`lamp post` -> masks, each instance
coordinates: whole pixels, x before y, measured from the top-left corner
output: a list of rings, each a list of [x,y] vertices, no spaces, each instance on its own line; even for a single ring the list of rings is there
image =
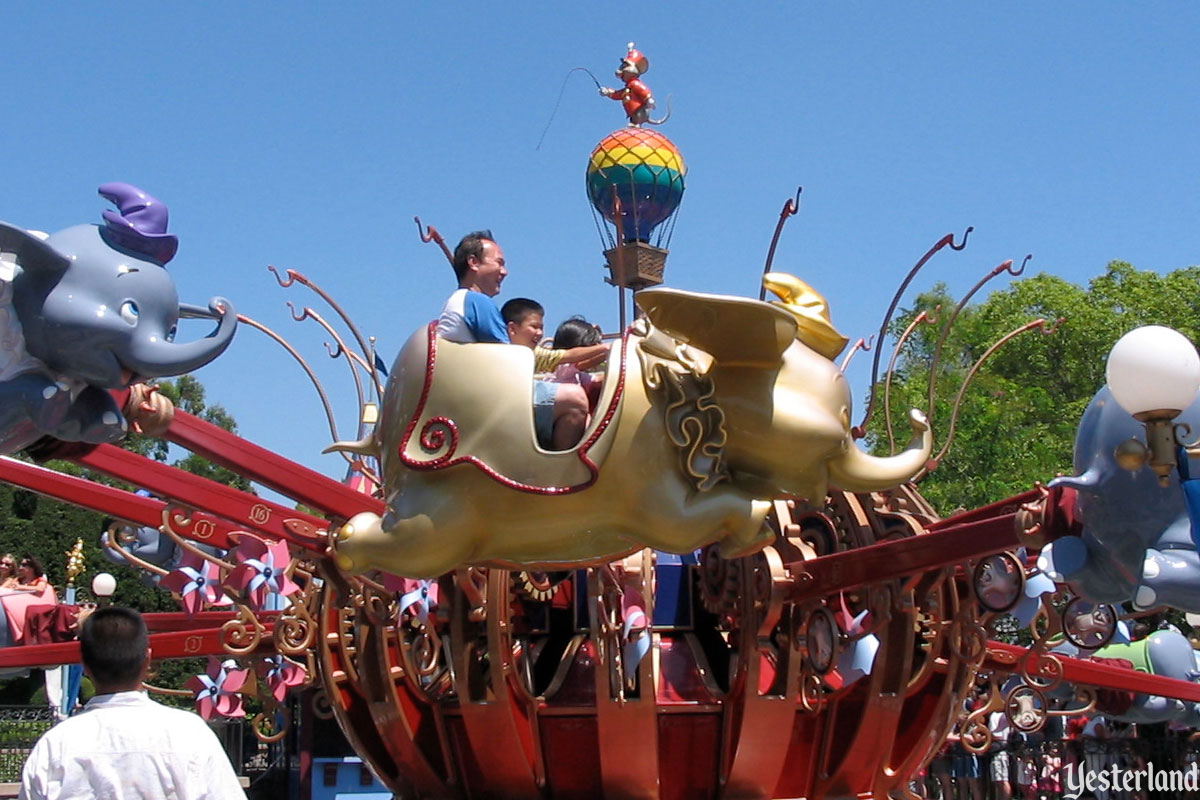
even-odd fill
[[[111,601],[111,597],[114,593],[116,588],[116,579],[109,573],[99,573],[93,578],[91,586],[93,594],[97,600],[99,606],[106,606]]]
[[[1148,465],[1158,476],[1160,485],[1165,486],[1177,464],[1176,449],[1182,446],[1200,453],[1197,443],[1186,445],[1178,440],[1174,419],[1195,400],[1200,387],[1200,357],[1191,341],[1175,330],[1161,326],[1144,326],[1125,334],[1110,351],[1106,369],[1107,382],[1116,402],[1144,425],[1146,443],[1131,439],[1118,446],[1115,456],[1121,466],[1132,471]]]

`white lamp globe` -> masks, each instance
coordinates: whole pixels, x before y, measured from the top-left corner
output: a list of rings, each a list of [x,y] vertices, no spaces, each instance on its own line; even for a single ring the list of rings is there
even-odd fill
[[[109,573],[99,573],[93,578],[91,586],[93,594],[98,598],[105,598],[110,597],[114,594],[116,587],[116,579]]]
[[[1200,389],[1200,357],[1191,341],[1174,329],[1155,325],[1136,328],[1126,334],[1114,345],[1108,357],[1106,372],[1107,381],[1114,398],[1126,411],[1135,416],[1157,411],[1179,412],[1191,405]]]

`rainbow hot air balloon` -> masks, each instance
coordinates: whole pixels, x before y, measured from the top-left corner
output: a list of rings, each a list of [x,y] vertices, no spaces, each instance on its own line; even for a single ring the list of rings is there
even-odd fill
[[[671,140],[657,131],[636,127],[626,127],[609,134],[593,150],[587,172],[588,196],[594,208],[608,221],[619,228],[621,240],[627,243],[642,242],[660,245],[664,237],[662,233],[655,234],[655,229],[670,218],[677,210],[684,191],[686,170],[681,153]]]

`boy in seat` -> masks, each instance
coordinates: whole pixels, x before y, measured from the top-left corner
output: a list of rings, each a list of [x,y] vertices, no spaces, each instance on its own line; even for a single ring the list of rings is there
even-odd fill
[[[539,446],[549,450],[567,450],[578,444],[587,425],[589,414],[588,394],[579,383],[557,383],[551,375],[534,379],[534,420]],[[581,369],[586,369],[602,363],[608,355],[608,345],[602,344],[564,349],[550,349],[539,346],[544,333],[544,309],[538,302],[525,298],[514,298],[505,303],[501,311],[506,324],[509,340],[514,344],[527,346],[535,352],[535,373],[553,373],[560,365],[572,364]]]

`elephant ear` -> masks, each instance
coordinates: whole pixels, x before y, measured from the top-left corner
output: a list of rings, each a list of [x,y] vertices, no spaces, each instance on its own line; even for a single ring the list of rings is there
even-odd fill
[[[48,271],[59,272],[65,270],[70,260],[41,239],[25,230],[0,221],[0,257],[9,256],[3,259],[15,263],[27,271]]]
[[[702,294],[664,288],[650,288],[640,292],[634,297],[654,326],[671,336],[710,354],[716,362],[729,366],[775,367],[780,363],[783,352],[796,340],[798,327],[795,318],[786,311],[772,304],[740,297]]]

